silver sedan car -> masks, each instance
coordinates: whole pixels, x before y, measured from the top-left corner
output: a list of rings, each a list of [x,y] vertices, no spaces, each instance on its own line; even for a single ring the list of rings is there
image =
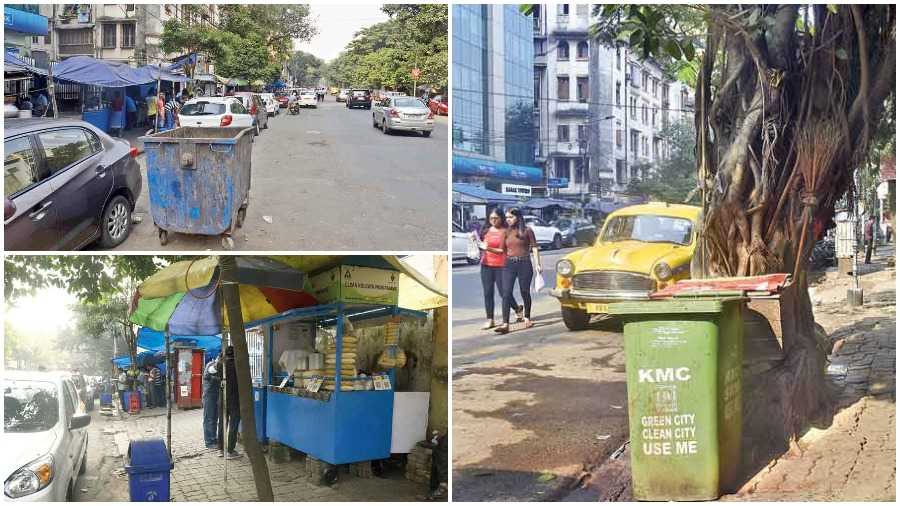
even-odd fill
[[[430,136],[434,126],[434,115],[422,101],[416,98],[400,96],[387,97],[373,103],[372,117],[373,127],[382,129],[383,133],[387,134],[393,131],[408,131],[419,132],[425,137]]]

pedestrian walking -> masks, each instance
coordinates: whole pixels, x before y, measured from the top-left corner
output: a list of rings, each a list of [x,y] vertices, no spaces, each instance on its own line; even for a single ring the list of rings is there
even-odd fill
[[[503,213],[499,208],[495,208],[489,213],[487,221],[480,231],[478,245],[483,252],[481,256],[481,278],[483,289],[485,310],[487,321],[482,329],[487,330],[495,327],[494,313],[495,305],[495,287],[502,300],[504,296],[503,283],[503,274],[506,264],[506,255],[503,249],[503,242],[507,229]],[[523,315],[524,307],[516,303],[513,295],[512,306],[516,308],[517,321],[523,321]]]
[[[513,208],[506,211],[505,215],[508,228],[503,237],[502,249],[506,255],[506,264],[503,274],[503,324],[494,329],[496,333],[504,334],[509,332],[509,323],[510,313],[513,303],[513,295],[514,285],[518,281],[524,307],[524,316],[525,328],[533,327],[531,320],[531,308],[532,302],[530,292],[532,279],[535,274],[541,275],[542,269],[541,261],[538,247],[534,233],[525,223],[521,210],[517,208]]]
[[[133,98],[126,94],[124,99],[125,101],[125,105],[126,119],[125,126],[126,130],[134,127],[138,109],[136,103]]]
[[[121,137],[123,129],[125,128],[125,106],[121,91],[115,91],[110,106],[111,113],[110,116],[110,129],[116,133],[113,134],[117,137]]]
[[[122,411],[127,411],[127,408],[125,400],[125,393],[127,389],[128,377],[124,369],[125,368],[119,368],[119,373],[117,379],[117,388],[121,407]]]
[[[164,400],[163,393],[159,387],[162,381],[162,377],[161,372],[158,366],[154,365],[149,367],[148,377],[149,381],[150,396],[151,402],[150,400],[151,407],[162,407],[164,404]]]
[[[148,388],[147,390],[148,382],[148,376],[146,368],[140,368],[138,373],[137,380],[137,387],[136,389],[141,400],[142,407],[147,407],[143,405],[146,403]]]
[[[234,351],[232,346],[228,346],[226,350],[224,372],[225,370],[226,392],[226,405],[225,409],[227,430],[226,459],[233,459],[241,456],[235,449],[238,429],[240,422],[239,398],[234,360]]]
[[[175,128],[176,116],[180,108],[178,103],[168,91],[166,94],[165,115],[166,120],[165,123],[165,129],[167,130]]]
[[[218,429],[218,417],[219,391],[221,384],[221,361],[220,357],[216,357],[208,362],[205,366],[202,378],[202,390],[203,430],[205,445],[207,449],[214,449],[218,447],[217,443],[219,438]]]
[[[866,252],[865,255],[865,264],[871,264],[871,259],[872,251],[874,247],[874,233],[875,217],[870,215],[864,229],[865,247]]]

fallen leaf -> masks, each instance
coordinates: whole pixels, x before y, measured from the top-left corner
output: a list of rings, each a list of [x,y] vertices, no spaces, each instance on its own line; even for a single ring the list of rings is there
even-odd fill
[[[611,408],[616,409],[623,409],[623,406],[619,405],[610,405]]]
[[[556,479],[556,475],[552,473],[543,473],[536,479],[540,482],[547,482],[552,481]]]
[[[604,435],[599,435],[599,434],[595,436],[597,440],[606,440],[610,438],[612,436],[608,434]]]

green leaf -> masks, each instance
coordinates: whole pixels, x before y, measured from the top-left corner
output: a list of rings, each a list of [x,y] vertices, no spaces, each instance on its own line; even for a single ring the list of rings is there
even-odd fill
[[[616,40],[618,40],[626,43],[630,41],[632,33],[635,31],[633,30],[623,30],[618,33]]]
[[[692,42],[689,41],[680,46],[686,60],[690,61],[694,60],[695,54],[695,50]]]
[[[838,59],[843,60],[848,60],[848,55],[847,51],[843,48],[839,48],[835,51],[835,55]]]
[[[546,472],[542,474],[537,478],[537,481],[544,483],[555,480],[556,479],[556,475],[552,473]]]
[[[644,37],[644,31],[641,29],[637,29],[630,34],[629,42],[632,46],[636,46],[641,43]]]
[[[832,14],[836,15],[838,12],[838,5],[834,4],[827,4],[826,7],[828,11]]]
[[[664,43],[664,48],[667,53],[674,59],[678,60],[682,58],[683,53],[679,44],[673,39],[667,39]]]

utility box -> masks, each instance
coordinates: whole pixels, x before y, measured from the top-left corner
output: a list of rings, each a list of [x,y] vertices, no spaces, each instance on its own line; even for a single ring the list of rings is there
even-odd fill
[[[187,409],[198,408],[202,406],[202,375],[204,364],[204,348],[175,347],[175,384],[176,406],[181,409]]]
[[[739,292],[708,292],[701,294],[677,294],[672,299],[616,303],[609,306],[609,314],[620,317],[624,323],[633,495],[636,500],[665,501],[713,500],[734,486],[741,460],[743,324],[743,309],[747,299]]]
[[[392,270],[348,265],[342,265],[320,273],[310,278],[313,294],[319,304],[342,303],[396,305],[398,300],[400,273]]]
[[[158,438],[132,440],[129,445],[127,458],[126,471],[129,477],[129,493],[131,502],[170,502],[170,472],[173,467],[163,440]]]

